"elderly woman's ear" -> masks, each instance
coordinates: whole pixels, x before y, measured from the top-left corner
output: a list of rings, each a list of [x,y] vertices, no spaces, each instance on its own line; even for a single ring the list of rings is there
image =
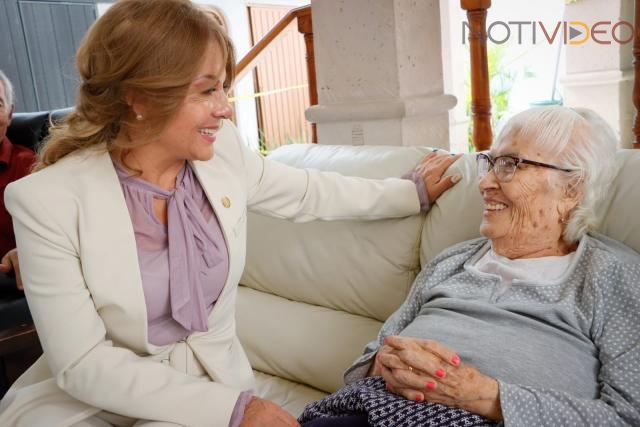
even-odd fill
[[[578,205],[582,200],[584,196],[583,186],[583,182],[582,178],[577,178],[570,181],[565,188],[565,198],[570,199],[574,204],[573,208]]]
[[[559,202],[557,209],[559,214],[560,222],[566,223],[571,215],[571,213],[580,203],[584,195],[579,181],[572,181],[567,185],[565,187],[564,196]]]

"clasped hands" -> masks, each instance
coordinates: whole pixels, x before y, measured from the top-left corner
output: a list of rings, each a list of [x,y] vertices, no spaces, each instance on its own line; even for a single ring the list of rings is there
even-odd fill
[[[377,353],[374,363],[369,373],[372,376],[382,376],[386,383],[388,391],[414,401],[424,401],[443,404],[452,407],[457,407],[493,420],[502,420],[502,413],[500,407],[498,382],[494,379],[482,374],[473,366],[463,363],[455,351],[435,341],[407,337],[389,336],[384,339],[384,344]]]

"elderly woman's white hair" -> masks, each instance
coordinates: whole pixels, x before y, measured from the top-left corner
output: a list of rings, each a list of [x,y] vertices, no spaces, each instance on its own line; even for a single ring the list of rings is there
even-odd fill
[[[11,82],[6,75],[1,69],[0,72],[0,83],[4,86],[7,105],[10,107],[14,105],[15,97],[13,86]]]
[[[563,237],[566,242],[571,243],[578,241],[584,234],[595,230],[599,224],[597,208],[606,195],[608,189],[616,175],[615,158],[617,139],[613,130],[599,115],[589,109],[559,107],[555,106],[530,109],[516,115],[505,124],[496,141],[506,138],[516,137],[536,146],[545,152],[553,154],[553,164],[568,169],[575,169],[575,172],[560,172],[557,176],[565,176],[567,192],[577,191],[583,194],[581,200],[564,221],[565,225]]]

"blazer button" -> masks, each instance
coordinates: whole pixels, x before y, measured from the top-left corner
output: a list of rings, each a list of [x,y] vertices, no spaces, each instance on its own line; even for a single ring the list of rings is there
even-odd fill
[[[231,202],[229,198],[225,196],[221,200],[222,204],[225,208],[229,208],[231,206]]]

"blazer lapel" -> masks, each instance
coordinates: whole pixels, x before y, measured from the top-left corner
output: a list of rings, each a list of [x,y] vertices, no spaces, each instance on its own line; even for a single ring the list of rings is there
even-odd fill
[[[244,243],[237,240],[235,226],[246,214],[246,200],[241,189],[239,176],[233,172],[225,158],[217,152],[212,159],[206,162],[195,161],[190,163],[217,217],[223,233],[229,257],[229,272],[226,278],[224,288],[219,298],[220,301],[234,285],[230,280],[239,260],[234,256],[237,246]],[[212,313],[213,314],[219,304],[216,304]]]
[[[86,181],[88,194],[83,198],[88,201],[84,206],[87,220],[79,226],[86,226],[82,240],[83,269],[85,273],[85,278],[97,308],[107,328],[108,338],[127,345],[136,351],[154,353],[160,350],[147,343],[147,314],[134,232],[131,219],[117,175],[109,154],[102,152],[88,157],[82,162],[88,172],[82,179]]]
[[[86,202],[83,206],[90,221],[82,240],[85,278],[97,308],[104,321],[110,339],[127,345],[137,352],[155,354],[163,351],[164,347],[158,347],[148,343],[147,313],[133,227],[122,189],[110,156],[102,151],[83,158],[83,168],[90,172],[84,175],[87,186]],[[233,255],[237,246],[242,243],[236,239],[236,226],[246,215],[246,200],[237,175],[233,173],[224,157],[216,154],[211,161],[190,163],[217,217],[225,239],[230,263],[225,285],[219,300],[223,300],[234,286],[230,281],[239,261]],[[212,313],[216,312],[217,304]]]

